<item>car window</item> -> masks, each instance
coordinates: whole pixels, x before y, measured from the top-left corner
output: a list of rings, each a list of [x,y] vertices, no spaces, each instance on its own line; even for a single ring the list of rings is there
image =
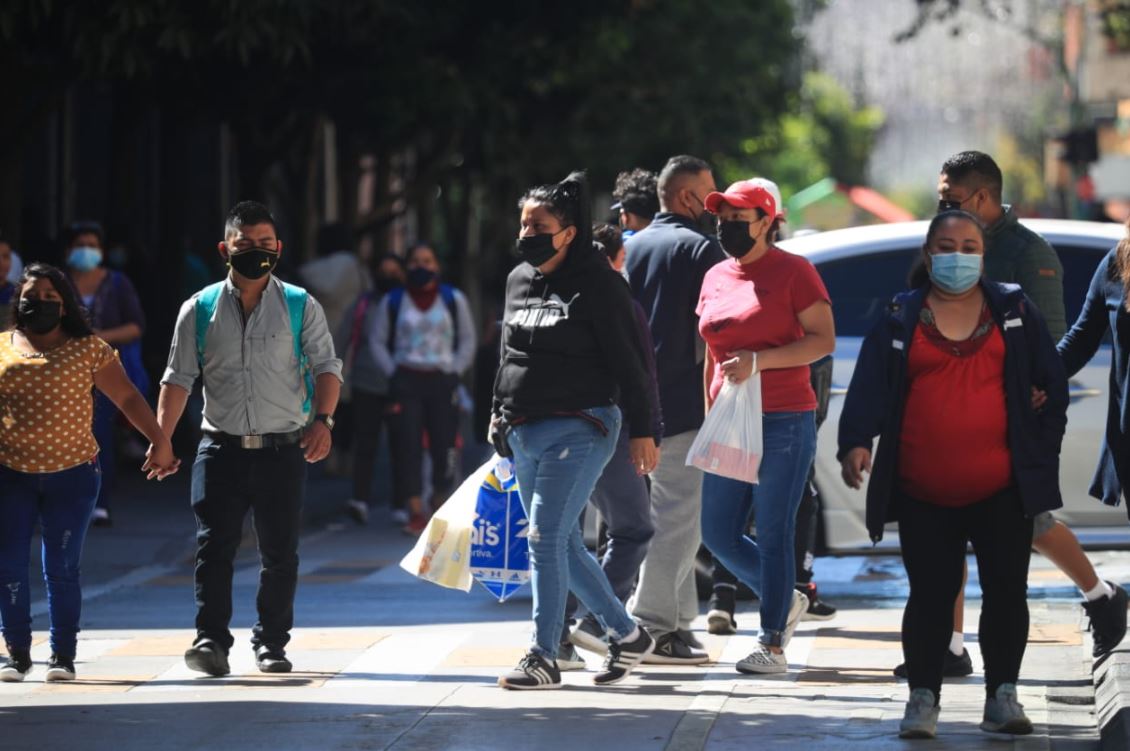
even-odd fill
[[[815,265],[831,296],[837,336],[865,336],[878,319],[885,306],[895,294],[908,288],[907,278],[910,270],[919,257],[919,249],[915,247],[861,255],[846,259],[832,260]]]
[[[1084,302],[1092,277],[1097,266],[1110,249],[1056,244],[1055,248],[1063,267],[1064,300],[1067,325],[1071,326],[1078,316]]]

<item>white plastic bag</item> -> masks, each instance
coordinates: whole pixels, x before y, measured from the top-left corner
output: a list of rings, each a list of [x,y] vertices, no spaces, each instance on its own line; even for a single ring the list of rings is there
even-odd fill
[[[486,477],[501,459],[496,454],[467,478],[463,482],[431,519],[414,547],[399,563],[402,568],[417,577],[446,587],[469,591],[472,585],[471,562],[470,552],[480,488]]]
[[[750,483],[757,483],[759,467],[763,452],[761,378],[759,372],[739,384],[725,380],[688,453],[685,464],[711,473]]]

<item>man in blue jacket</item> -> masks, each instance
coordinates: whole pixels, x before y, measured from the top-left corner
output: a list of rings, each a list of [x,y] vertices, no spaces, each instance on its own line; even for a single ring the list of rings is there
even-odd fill
[[[703,276],[725,256],[716,240],[701,231],[708,217],[703,199],[716,188],[709,164],[692,156],[671,157],[658,179],[660,211],[649,225],[628,239],[626,268],[633,293],[646,312],[655,348],[661,406],[664,417],[663,453],[658,468],[651,475],[651,500],[656,529],[629,610],[656,638],[657,646],[647,663],[690,664],[708,662],[708,655],[689,630],[699,608],[694,575],[696,553],[701,543],[701,471],[684,465],[685,456],[704,418],[703,371],[704,347],[699,337],[696,312]]]

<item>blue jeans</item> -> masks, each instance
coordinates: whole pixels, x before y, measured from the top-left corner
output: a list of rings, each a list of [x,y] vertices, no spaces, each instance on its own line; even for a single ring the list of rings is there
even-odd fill
[[[521,501],[530,521],[528,538],[533,592],[534,649],[550,660],[556,658],[561,637],[566,600],[571,589],[581,601],[616,638],[624,638],[636,629],[636,624],[617,597],[595,558],[585,547],[578,519],[615,447],[621,424],[621,412],[616,406],[584,410],[588,415],[604,425],[604,432],[588,420],[577,417],[546,418],[515,426],[509,433],[509,444],[513,454]]]
[[[41,527],[43,568],[46,582],[50,620],[50,645],[53,653],[73,658],[76,650],[81,608],[80,563],[83,544],[102,476],[96,459],[77,467],[53,473],[24,473],[0,466],[0,615],[4,640],[12,649],[29,650],[32,642],[30,603],[30,547],[37,520]]]
[[[703,486],[702,525],[703,541],[715,557],[741,581],[759,594],[761,626],[758,639],[765,645],[780,646],[795,582],[794,543],[797,511],[815,452],[816,433],[813,411],[763,414],[763,453],[757,485],[706,473]],[[746,533],[752,516],[756,519],[756,542]]]

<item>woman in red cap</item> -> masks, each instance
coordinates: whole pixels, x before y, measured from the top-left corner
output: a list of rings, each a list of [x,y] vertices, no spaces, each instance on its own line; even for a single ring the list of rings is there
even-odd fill
[[[707,210],[719,217],[719,241],[730,258],[715,265],[704,278],[697,309],[700,333],[707,345],[705,372],[706,403],[708,412],[726,379],[739,384],[760,371],[763,407],[763,454],[758,485],[707,473],[703,481],[702,540],[720,562],[760,596],[759,647],[735,666],[744,673],[780,673],[788,668],[783,651],[809,601],[795,589],[794,535],[798,504],[815,451],[815,395],[810,384],[809,364],[832,352],[835,341],[833,316],[827,290],[811,263],[772,245],[783,216],[773,195],[758,181],[739,181],[722,193],[713,192],[704,199]],[[747,535],[751,514],[757,519],[757,542]]]

